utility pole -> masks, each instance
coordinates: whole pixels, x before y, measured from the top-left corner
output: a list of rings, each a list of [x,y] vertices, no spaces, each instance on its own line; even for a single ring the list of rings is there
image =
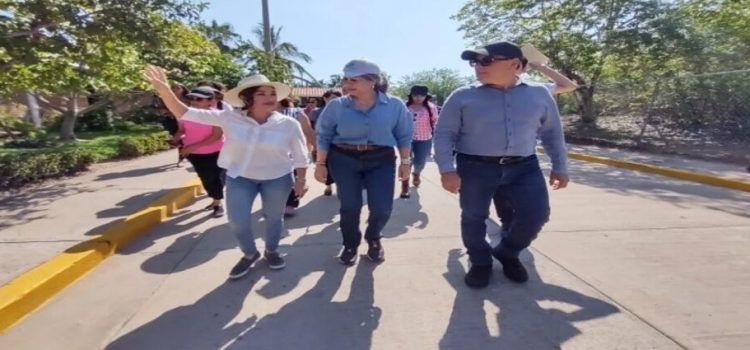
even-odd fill
[[[262,0],[263,27],[264,37],[263,42],[264,48],[266,52],[271,52],[271,40],[270,25],[270,21],[268,5],[268,0]]]

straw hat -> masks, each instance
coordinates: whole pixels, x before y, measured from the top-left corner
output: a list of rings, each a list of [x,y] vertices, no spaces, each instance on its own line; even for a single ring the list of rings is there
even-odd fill
[[[271,82],[266,76],[259,74],[257,75],[253,75],[243,78],[238,84],[238,85],[224,94],[224,100],[231,104],[239,107],[244,106],[243,100],[239,97],[239,93],[246,89],[259,86],[269,86],[274,88],[276,92],[277,98],[279,101],[289,96],[291,92],[291,88],[286,84],[278,82]]]

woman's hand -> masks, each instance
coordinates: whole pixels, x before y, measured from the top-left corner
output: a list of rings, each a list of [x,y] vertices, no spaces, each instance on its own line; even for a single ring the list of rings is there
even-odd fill
[[[297,197],[297,198],[301,198],[307,192],[308,188],[308,186],[306,186],[306,182],[304,178],[296,178],[294,182],[293,188],[294,192]]]
[[[314,172],[314,176],[316,180],[322,183],[325,183],[327,178],[327,169],[325,164],[316,164],[315,170]]]
[[[156,66],[152,65],[148,65],[145,69],[143,73],[144,77],[152,84],[157,91],[161,88],[165,88],[169,89],[168,79],[165,72],[163,68]]]

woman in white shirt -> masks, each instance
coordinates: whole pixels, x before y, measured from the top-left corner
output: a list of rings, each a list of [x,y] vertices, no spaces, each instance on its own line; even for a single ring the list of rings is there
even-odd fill
[[[291,89],[283,83],[271,82],[263,75],[245,77],[236,87],[225,94],[225,100],[234,105],[245,105],[242,109],[232,110],[196,109],[187,107],[170,91],[165,72],[159,67],[149,66],[143,74],[150,81],[170,111],[178,118],[221,127],[227,139],[218,160],[218,165],[227,170],[226,189],[227,187],[226,204],[230,230],[235,234],[244,255],[231,271],[229,278],[235,279],[246,275],[255,261],[261,256],[255,245],[250,214],[255,197],[260,193],[266,228],[264,257],[272,269],[285,268],[285,263],[277,250],[283,227],[283,210],[291,186],[299,196],[304,192],[306,168],[308,163],[308,151],[300,124],[295,120],[275,111],[278,101],[288,95]],[[296,180],[291,176],[294,169],[297,175]]]

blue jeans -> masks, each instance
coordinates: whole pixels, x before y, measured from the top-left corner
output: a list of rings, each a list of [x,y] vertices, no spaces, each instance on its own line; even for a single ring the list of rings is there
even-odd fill
[[[261,194],[262,210],[266,225],[265,245],[267,250],[275,251],[278,247],[283,228],[283,212],[290,189],[294,182],[290,173],[275,179],[267,180],[254,180],[242,177],[232,178],[226,177],[226,205],[230,231],[234,234],[238,241],[241,249],[246,256],[253,256],[257,251],[251,220],[252,208],[256,195]]]
[[[466,159],[460,154],[457,154],[457,170],[461,180],[460,196],[461,216],[461,232],[464,245],[467,249],[472,265],[492,265],[492,253],[498,256],[512,258],[518,256],[521,251],[528,247],[548,220],[550,215],[549,200],[545,180],[536,157],[532,156],[518,163],[502,165]],[[489,215],[489,208],[495,193],[501,193],[513,212],[513,220],[506,235],[498,246],[492,249],[486,239],[486,220]]]
[[[413,173],[417,175],[420,175],[426,164],[427,158],[431,152],[432,146],[432,139],[427,140],[416,140],[412,141]]]
[[[357,248],[361,242],[362,236],[360,229],[360,216],[363,204],[362,190],[367,190],[368,207],[369,211],[368,224],[365,234],[365,239],[369,241],[378,240],[383,236],[381,232],[389,220],[393,205],[395,182],[395,152],[391,149],[369,152],[357,155],[331,147],[327,161],[331,174],[337,185],[337,195],[340,201],[340,227],[343,238],[343,245],[348,248]]]

